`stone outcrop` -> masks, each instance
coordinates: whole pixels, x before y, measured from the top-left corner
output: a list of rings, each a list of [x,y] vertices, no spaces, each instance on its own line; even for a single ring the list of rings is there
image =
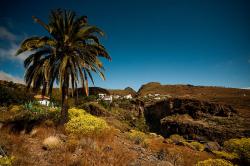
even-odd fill
[[[247,132],[241,129],[234,125],[236,120],[239,125],[240,119],[237,115],[237,111],[229,105],[223,105],[200,100],[179,98],[171,98],[169,99],[156,102],[145,107],[144,114],[147,123],[150,127],[151,131],[159,133],[166,137],[172,134],[179,134],[184,136],[189,139],[194,139],[202,141],[213,140],[220,142],[227,139],[244,136]]]

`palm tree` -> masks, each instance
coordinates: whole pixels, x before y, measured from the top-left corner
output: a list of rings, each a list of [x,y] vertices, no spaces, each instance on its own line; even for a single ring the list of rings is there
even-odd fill
[[[68,108],[67,97],[69,94],[69,89],[71,88],[72,96],[76,95],[78,85],[81,85],[87,96],[88,94],[88,78],[94,83],[92,72],[99,74],[101,78],[105,80],[103,65],[99,58],[103,57],[111,61],[111,58],[99,40],[99,37],[104,35],[103,31],[96,27],[88,24],[86,16],[77,17],[75,13],[72,11],[58,9],[51,11],[49,18],[49,23],[47,24],[33,16],[34,21],[40,24],[50,35],[39,37],[37,36],[28,38],[22,42],[20,47],[17,52],[16,55],[26,52],[31,54],[24,60],[24,66],[26,70],[25,75],[25,81],[29,89],[31,87],[36,89],[42,87],[42,95],[47,94],[51,96],[53,87],[55,82],[59,84],[59,88],[61,93],[61,123],[63,124],[67,121],[68,113]]]

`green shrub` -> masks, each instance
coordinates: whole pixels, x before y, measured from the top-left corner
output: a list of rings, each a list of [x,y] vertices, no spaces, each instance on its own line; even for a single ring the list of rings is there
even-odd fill
[[[58,122],[60,119],[60,108],[56,107],[56,108],[49,107],[41,105],[37,102],[29,102],[27,103],[23,106],[26,111],[28,120],[36,120],[47,119],[51,119],[56,122]]]
[[[105,109],[106,108],[96,102],[87,102],[89,103],[85,103],[79,106],[76,107],[86,110],[86,112],[87,112],[93,115],[98,116],[105,116],[111,114]]]
[[[209,159],[207,160],[201,161],[196,164],[196,166],[232,166],[234,165],[230,162],[226,160],[222,159]]]
[[[203,151],[205,148],[206,147],[202,144],[198,142],[193,142],[189,143],[197,150],[199,151]]]
[[[18,87],[20,86],[13,83],[13,84],[9,82],[6,82],[6,84],[0,84],[0,105],[3,106],[7,106],[13,104],[22,104],[28,101],[34,100],[33,99],[33,94],[28,91],[27,90],[25,87]]]
[[[112,109],[111,108],[110,103],[106,101],[100,100],[98,103],[103,107],[108,110]]]
[[[183,141],[185,142],[181,142],[181,144],[194,150],[197,150],[196,147],[191,144],[192,143],[187,142]]]
[[[116,119],[120,119],[119,120],[127,123],[132,126],[131,124],[133,123],[134,119],[134,118],[131,111],[126,110],[122,108],[116,107],[114,108],[112,108],[111,111],[112,114],[118,118]]]
[[[23,108],[21,105],[12,105],[9,111],[12,113],[16,113],[20,112]]]
[[[87,113],[83,110],[82,109],[78,109],[72,108],[74,109],[69,109],[70,120],[66,124],[66,131],[73,134],[79,134],[88,135],[99,134],[104,130],[108,128],[108,126],[105,120],[102,119],[94,116]]]
[[[146,138],[146,134],[140,131],[135,130],[131,130],[128,134],[128,138],[134,142],[135,144],[139,144],[144,143],[144,142]]]
[[[217,157],[222,158],[228,160],[232,160],[237,159],[240,157],[235,153],[230,153],[223,151],[212,151]]]
[[[37,104],[38,105],[31,103],[27,103],[24,105],[15,105],[11,107],[10,108],[8,112],[0,112],[0,121],[7,122],[25,121],[26,122],[44,120],[50,119],[54,121],[54,122],[58,122],[60,118],[60,109],[58,108],[52,108],[44,106]]]
[[[135,128],[139,130],[140,131],[146,132],[149,131],[149,127],[148,126],[146,123],[146,121],[144,117],[141,117],[135,120]]]
[[[224,142],[224,147],[228,152],[235,153],[239,156],[240,160],[244,162],[249,164],[250,162],[250,138],[242,138],[240,139],[231,139],[227,141]]]
[[[44,125],[48,127],[53,127],[54,126],[54,122],[52,120],[48,119],[49,120],[44,121]]]
[[[187,141],[181,136],[177,134],[174,134],[169,137],[174,143],[179,143]]]
[[[120,99],[119,107],[126,109],[130,109],[132,105],[131,100],[127,99],[122,99],[121,101]]]
[[[15,159],[13,156],[9,157],[8,156],[4,156],[4,157],[0,155],[0,166],[12,166],[13,163]]]

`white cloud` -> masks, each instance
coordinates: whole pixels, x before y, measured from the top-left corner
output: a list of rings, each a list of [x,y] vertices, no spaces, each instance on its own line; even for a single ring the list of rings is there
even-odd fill
[[[19,62],[23,62],[28,56],[30,53],[31,52],[26,52],[21,54],[17,56],[15,54],[17,50],[19,47],[18,45],[13,42],[12,41],[9,48],[0,48],[0,58],[5,59],[14,60],[14,61],[18,60]]]
[[[16,83],[25,84],[22,78],[15,76],[12,75],[3,71],[0,71],[0,80],[12,81],[12,82]]]
[[[19,45],[17,43],[21,40],[19,39],[23,39],[24,37],[23,35],[21,36],[16,35],[12,33],[6,28],[2,26],[0,26],[0,39],[3,39],[6,43],[7,41],[8,46],[6,47],[0,47],[0,59],[5,59],[14,61],[18,61],[22,63],[28,56],[31,52],[26,52],[21,54],[17,56],[15,54],[19,47]]]
[[[17,38],[17,36],[9,31],[7,28],[0,26],[0,39],[5,39],[11,41],[15,41]]]

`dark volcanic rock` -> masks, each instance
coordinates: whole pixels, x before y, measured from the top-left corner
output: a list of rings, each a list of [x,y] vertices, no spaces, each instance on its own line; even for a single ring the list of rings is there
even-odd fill
[[[208,123],[204,120],[195,120],[190,117],[190,119],[187,119],[183,118],[183,115],[178,115],[174,116],[168,116],[162,119],[161,118],[160,124],[161,122],[160,131],[163,136],[169,136],[169,135],[177,133],[186,137],[187,138],[192,139],[196,139],[198,135],[199,136],[203,136],[203,140],[198,140],[201,141],[215,140],[219,142],[223,142],[223,141],[234,137],[238,137],[243,136],[235,130],[233,130],[230,128],[224,127],[217,125],[212,125]]]
[[[179,114],[188,114],[195,119],[200,117],[204,114],[209,114],[214,116],[218,116],[227,117],[234,113],[236,113],[236,110],[231,107],[232,106],[212,103],[211,102],[203,101],[192,99],[172,98],[171,98],[167,100],[163,100],[152,104],[146,107],[146,109],[147,113],[151,113],[160,115],[160,119],[168,115]]]
[[[210,102],[192,99],[174,98],[169,99],[160,101],[145,107],[144,114],[148,125],[153,132],[157,132],[161,134],[166,137],[172,134],[176,133],[184,136],[191,139],[202,138],[205,140],[215,140],[221,142],[226,139],[234,137],[239,137],[244,136],[243,132],[233,124],[237,119],[237,113],[235,109],[228,105],[215,104]],[[232,126],[235,126],[233,129]]]

